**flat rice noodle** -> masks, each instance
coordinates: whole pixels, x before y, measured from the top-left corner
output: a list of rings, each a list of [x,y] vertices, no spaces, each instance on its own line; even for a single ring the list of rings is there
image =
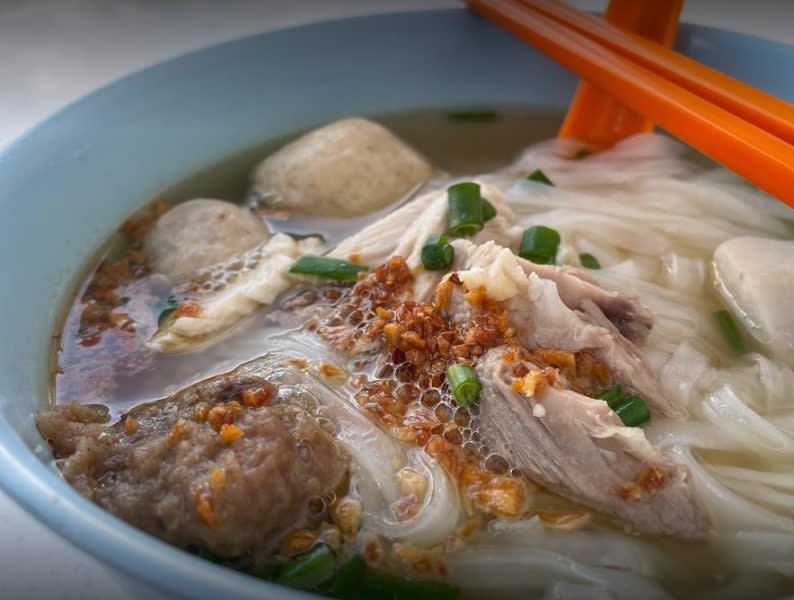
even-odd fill
[[[730,385],[723,385],[716,389],[711,394],[703,403],[701,409],[705,418],[714,425],[721,428],[750,451],[762,456],[779,455],[794,456],[794,440],[789,436],[764,419],[740,400]]]
[[[609,268],[625,260],[627,252],[614,248],[610,245],[602,243],[580,236],[575,236],[573,241],[579,253],[588,253],[596,257],[603,268]]]
[[[589,214],[563,209],[557,209],[542,213],[524,216],[519,219],[519,224],[524,228],[539,225],[544,225],[558,231],[563,237],[574,234],[587,234],[589,238],[619,248],[639,254],[651,256],[658,256],[672,249],[673,242],[669,238],[651,231],[638,231],[637,227],[623,219],[610,216]]]
[[[725,430],[710,423],[699,422],[692,420],[679,422],[665,419],[654,419],[644,429],[647,439],[654,445],[662,449],[668,449],[678,446],[700,449],[739,452],[744,451],[744,446],[728,434]]]
[[[751,531],[794,532],[794,519],[777,514],[735,494],[714,478],[693,456],[688,447],[676,446],[670,450],[671,457],[688,466],[693,484],[719,531]]]
[[[649,134],[628,137],[609,149],[589,156],[584,160],[570,160],[584,145],[576,140],[562,139],[549,140],[532,146],[523,152],[516,161],[505,169],[504,173],[521,177],[537,169],[543,170],[560,187],[590,189],[602,186],[628,186],[647,177],[660,176],[682,176],[694,173],[699,169],[689,161],[681,160],[685,152],[685,147],[665,136]]]
[[[675,399],[683,406],[689,406],[698,387],[698,383],[708,367],[709,359],[702,353],[697,350],[688,342],[683,342],[678,347],[661,370],[660,379],[663,388],[668,395]]]
[[[652,234],[664,239],[668,245],[675,244],[675,250],[680,250],[681,246],[694,248],[704,252],[732,237],[748,233],[747,227],[741,224],[699,213],[691,215],[681,214],[671,207],[668,196],[660,197],[658,206],[643,206],[635,193],[619,199],[605,199],[599,194],[582,194],[558,188],[522,181],[507,187],[507,195],[519,218],[519,222],[524,225],[538,218],[553,219],[558,227],[585,234],[588,238],[605,239],[602,232],[598,230],[587,231],[584,217],[600,224],[599,229],[605,226],[632,230],[635,235]],[[632,251],[631,246],[619,239],[617,243]],[[632,250],[645,253],[642,245]],[[541,211],[533,209],[539,205],[547,210]],[[767,235],[766,228],[757,232]],[[560,211],[558,216],[549,216],[556,211]]]
[[[731,478],[727,478],[723,476],[719,478],[727,487],[737,494],[747,499],[765,507],[774,512],[794,517],[794,506],[792,506],[792,496],[790,492],[787,493],[781,492],[769,486],[748,481],[744,481]]]
[[[794,577],[794,536],[790,533],[782,533],[750,531],[739,532],[719,535],[715,541],[726,558],[734,563],[743,565],[750,569],[769,570],[786,577]]]
[[[671,597],[659,584],[641,575],[624,570],[588,566],[559,553],[537,548],[529,548],[516,552],[514,548],[490,547],[485,546],[447,555],[445,562],[450,573],[450,579],[467,589],[467,597],[478,598],[493,598],[495,593],[500,598],[526,598],[530,592],[548,591],[564,582],[588,587],[591,591],[608,592],[611,598],[622,599],[667,599]]]
[[[693,258],[672,252],[662,258],[662,272],[664,280],[668,287],[682,291],[696,292],[703,289],[705,283],[706,271],[706,262],[701,258]]]
[[[789,436],[794,436],[794,413],[790,412],[783,412],[770,415],[767,418],[768,421],[782,431],[786,432]]]
[[[367,514],[364,523],[365,529],[395,540],[405,541],[424,546],[431,546],[445,541],[455,530],[461,519],[462,509],[457,487],[437,461],[428,455],[420,448],[415,448],[408,451],[408,464],[418,472],[426,477],[427,487],[423,501],[415,516],[403,521],[396,520],[393,515],[384,516],[385,511]]]
[[[760,396],[764,401],[764,412],[768,412],[794,408],[794,371],[788,366],[760,354],[754,353],[747,356],[754,364],[755,371],[762,389]]]
[[[590,566],[630,570],[646,576],[658,575],[661,570],[671,571],[675,569],[675,563],[659,549],[642,538],[623,535],[605,528],[589,529],[577,531],[560,531],[547,528],[537,516],[519,521],[497,520],[489,524],[487,531],[481,532],[472,537],[470,541],[473,545],[479,544],[520,548],[541,548],[563,554]]]
[[[345,448],[358,466],[375,486],[380,497],[370,494],[370,502],[364,504],[364,509],[377,509],[381,503],[391,503],[399,499],[401,494],[396,482],[396,474],[406,463],[405,456],[398,444],[382,431],[373,425],[370,420],[346,400],[333,404],[329,413],[338,425],[336,437]]]
[[[658,260],[649,256],[633,256],[607,267],[611,273],[615,273],[635,279],[653,279],[659,270]]]
[[[712,473],[722,479],[731,479],[748,483],[753,483],[764,485],[794,494],[794,473],[783,471],[763,471],[727,465],[719,465],[711,468]],[[791,504],[791,508],[794,508],[794,504]]]

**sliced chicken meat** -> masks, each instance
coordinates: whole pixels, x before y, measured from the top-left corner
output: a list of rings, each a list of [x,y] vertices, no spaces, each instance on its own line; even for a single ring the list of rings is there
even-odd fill
[[[522,343],[528,348],[544,347],[568,351],[590,350],[607,365],[617,380],[636,391],[648,402],[655,414],[677,418],[684,417],[684,410],[666,395],[631,338],[637,339],[639,332],[650,330],[651,315],[634,297],[619,292],[608,291],[580,277],[577,270],[536,265],[517,256],[508,249],[489,242],[477,246],[462,240],[454,242],[458,276],[470,290],[483,287],[490,298],[504,302],[510,311],[512,324],[519,330]]]
[[[653,326],[653,316],[647,308],[640,303],[638,297],[622,292],[604,289],[582,269],[568,266],[544,265],[536,264],[510,253],[509,257],[527,276],[534,273],[541,278],[555,283],[560,298],[567,307],[573,310],[582,309],[582,303],[588,300],[593,301],[626,338],[634,342],[643,342]],[[461,269],[470,269],[495,264],[506,249],[494,242],[487,242],[477,245],[464,240],[457,240],[454,244],[456,251],[456,268]]]
[[[373,266],[384,264],[393,256],[402,256],[416,278],[412,299],[418,301],[425,300],[431,295],[441,278],[441,272],[425,271],[422,265],[421,249],[430,234],[445,232],[448,222],[448,204],[446,188],[422,194],[397,210],[365,228],[359,233],[340,243],[328,256],[348,260],[355,256],[357,261]],[[521,234],[509,223],[514,222],[515,217],[498,188],[482,185],[482,192],[497,210],[497,216],[486,223],[484,228],[473,238],[474,242],[494,240],[501,244],[510,245]]]
[[[626,427],[605,402],[547,384],[537,386],[530,395],[513,389],[513,369],[518,358],[515,351],[503,347],[490,350],[477,364],[477,371],[483,385],[480,401],[481,434],[487,445],[519,467],[532,479],[555,492],[623,520],[643,532],[695,539],[704,537],[709,527],[709,518],[694,492],[686,468],[672,461],[647,441],[641,429]],[[523,363],[531,372],[541,370],[531,363]]]

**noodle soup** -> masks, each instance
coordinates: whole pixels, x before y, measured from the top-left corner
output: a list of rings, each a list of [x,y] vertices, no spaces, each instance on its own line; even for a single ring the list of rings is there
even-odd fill
[[[400,114],[338,122],[232,156],[166,191],[121,226],[81,285],[60,331],[53,406],[36,417],[66,479],[85,495],[120,518],[191,553],[281,584],[336,597],[509,597],[611,594],[615,597],[777,597],[793,592],[794,514],[790,500],[794,425],[790,403],[794,382],[788,313],[779,301],[794,284],[790,255],[793,214],[722,169],[712,167],[660,134],[636,136],[600,153],[572,140],[551,140],[560,116],[506,109]]]

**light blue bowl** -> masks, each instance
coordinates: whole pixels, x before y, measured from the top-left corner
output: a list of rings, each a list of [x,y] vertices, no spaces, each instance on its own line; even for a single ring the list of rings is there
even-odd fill
[[[55,532],[102,560],[162,588],[195,598],[293,598],[306,597],[191,557],[120,522],[74,492],[48,463],[52,457],[34,428],[33,413],[48,401],[48,353],[56,317],[80,269],[111,230],[146,198],[211,162],[242,148],[299,128],[350,115],[399,109],[477,105],[565,106],[574,92],[576,78],[492,24],[461,9],[358,18],[290,29],[246,38],[186,55],[120,80],[71,105],[28,133],[0,156],[0,336],[0,486]],[[792,101],[794,88],[794,47],[724,31],[684,25],[679,35],[678,48],[692,57]]]

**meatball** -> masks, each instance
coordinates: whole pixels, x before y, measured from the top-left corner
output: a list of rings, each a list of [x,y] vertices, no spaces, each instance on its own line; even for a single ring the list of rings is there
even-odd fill
[[[349,460],[333,439],[306,410],[290,405],[275,403],[275,389],[260,377],[234,373],[207,380],[163,401],[139,406],[111,427],[103,424],[108,415],[105,409],[90,406],[62,405],[40,413],[37,418],[39,430],[52,447],[65,478],[84,495],[127,522],[182,548],[204,548],[224,558],[247,557],[256,565],[273,553],[286,533],[314,523],[319,499],[336,492],[345,479]]]
[[[794,241],[770,239],[747,236],[740,236],[725,241],[718,246],[713,254],[713,264],[716,289],[746,332],[767,352],[780,361],[794,368],[794,315],[788,303],[794,294],[794,264],[791,259],[794,248]]]
[[[262,220],[250,211],[225,201],[210,199],[194,199],[178,205],[160,217],[147,236],[145,242],[145,249],[153,270],[166,275],[177,283],[188,281],[196,271],[222,262],[234,256],[242,254],[267,241],[271,235]]]
[[[379,124],[361,118],[352,118],[335,122],[310,132],[285,146],[258,165],[253,174],[253,188],[267,206],[318,216],[347,217],[363,215],[382,208],[404,196],[430,177],[433,169],[429,163],[413,149]]]

